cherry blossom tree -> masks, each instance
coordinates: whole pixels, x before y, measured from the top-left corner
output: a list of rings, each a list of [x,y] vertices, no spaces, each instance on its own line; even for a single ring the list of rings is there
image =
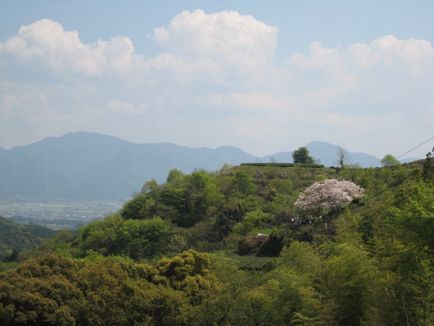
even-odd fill
[[[308,187],[305,191],[300,194],[294,205],[296,209],[303,213],[307,213],[312,216],[312,215],[319,214],[323,212],[328,212],[351,202],[355,199],[362,197],[364,193],[364,189],[351,181],[340,181],[336,179],[331,179],[320,182],[317,182]]]

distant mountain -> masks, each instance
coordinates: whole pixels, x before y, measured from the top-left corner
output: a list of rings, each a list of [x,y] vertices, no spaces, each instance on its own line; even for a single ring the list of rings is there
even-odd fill
[[[291,152],[275,154],[260,158],[231,146],[223,146],[215,149],[205,148],[191,148],[168,143],[146,144],[135,144],[115,137],[87,132],[79,132],[65,135],[61,137],[50,137],[29,145],[16,147],[6,150],[0,150],[0,198],[11,198],[53,199],[57,198],[97,200],[116,200],[129,198],[133,192],[140,190],[144,181],[154,179],[160,182],[164,181],[169,171],[176,168],[188,173],[196,169],[218,170],[226,163],[235,165],[245,162],[269,162],[273,157],[276,161],[287,162],[292,159]],[[338,146],[323,142],[316,141],[307,145],[311,155],[325,165],[337,165],[336,154]],[[381,165],[379,160],[371,155],[360,153],[350,153],[351,163],[356,163],[364,167]]]
[[[216,149],[204,148],[189,148],[167,143],[153,144],[135,144],[110,136],[84,132],[79,132],[65,135],[61,137],[50,137],[38,142],[29,145],[16,147],[5,151],[0,155],[0,196],[4,198],[18,197],[31,198],[112,199],[122,199],[129,198],[133,192],[139,190],[145,180],[155,179],[160,182],[165,180],[168,172],[175,167],[187,173],[197,169],[217,170],[226,163],[237,164],[248,161],[257,160],[254,156],[234,147],[220,147]]]
[[[337,154],[339,146],[325,142],[321,141],[315,141],[306,145],[310,155],[316,160],[320,163],[326,166],[335,166],[339,165],[337,159]],[[353,152],[348,152],[349,156],[349,164],[356,164],[362,167],[371,167],[380,166],[381,164],[379,159],[371,155],[365,153]],[[272,161],[273,159],[279,162],[292,162],[292,152],[281,152],[263,157],[260,159],[264,162]]]
[[[310,143],[306,146],[313,157],[319,159],[321,164],[328,166],[335,166],[339,165],[337,157],[337,153],[340,147],[326,142],[319,141],[315,141]],[[380,166],[381,164],[379,159],[371,155],[364,153],[356,152],[352,152],[348,151],[349,157],[348,164],[356,164],[362,167],[371,167]]]

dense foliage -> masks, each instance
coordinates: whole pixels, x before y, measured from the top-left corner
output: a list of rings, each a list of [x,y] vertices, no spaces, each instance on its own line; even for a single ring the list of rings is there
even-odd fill
[[[301,147],[292,152],[293,162],[295,163],[308,164],[312,164],[314,163],[314,159],[309,155],[309,152],[307,148],[305,147]]]
[[[150,181],[117,213],[89,224],[73,235],[58,236],[35,251],[37,258],[24,260],[16,267],[0,274],[0,324],[121,325],[356,325],[434,325],[434,181],[421,162],[417,164],[364,169],[346,167],[342,169],[314,167],[298,164],[291,166],[253,166],[225,167],[216,173],[197,171],[189,175],[173,169],[163,185]]]
[[[21,225],[0,216],[0,261],[11,261],[17,258],[18,255],[21,251],[34,248],[40,244],[43,239],[52,236],[55,232],[45,227],[34,225]]]
[[[5,325],[30,324],[63,325],[132,325],[136,324],[149,325],[185,325],[192,310],[196,306],[215,289],[217,283],[210,274],[210,262],[207,255],[190,250],[170,259],[162,259],[154,266],[137,263],[125,258],[104,258],[94,255],[84,260],[75,260],[49,255],[26,261],[18,268],[0,276],[0,324]]]
[[[385,167],[391,167],[396,166],[400,164],[399,160],[398,160],[392,155],[390,154],[386,154],[381,161],[382,165]]]

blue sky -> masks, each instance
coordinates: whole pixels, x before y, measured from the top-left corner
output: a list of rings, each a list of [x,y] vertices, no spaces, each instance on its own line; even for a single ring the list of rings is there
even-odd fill
[[[109,0],[80,1],[44,0],[33,2],[22,0],[6,1],[0,13],[1,22],[0,39],[4,39],[14,34],[20,26],[31,23],[42,18],[48,18],[61,22],[66,30],[74,29],[80,32],[81,39],[85,42],[91,42],[99,38],[104,39],[120,35],[128,35],[141,52],[152,54],[159,50],[145,37],[151,35],[155,27],[164,25],[183,10],[202,9],[207,12],[216,12],[226,10],[235,10],[245,15],[252,15],[259,20],[278,27],[280,31],[278,52],[286,53],[293,50],[303,51],[314,40],[319,41],[327,46],[344,45],[371,40],[390,33],[403,38],[419,38],[433,41],[434,35],[434,2],[430,0],[418,0],[414,1],[402,0],[387,1],[381,0],[352,1],[340,0],[320,1],[297,1],[279,0],[270,2],[264,1],[166,1],[131,1],[125,2]]]
[[[431,136],[434,117],[434,36],[434,1],[160,1],[156,2],[142,1],[4,1],[0,15],[0,146],[7,147],[24,144],[49,136],[80,130],[94,131],[114,135],[136,142],[172,142],[189,146],[205,146],[236,145],[256,155],[289,150],[313,140],[329,141],[356,151],[365,151],[381,156],[387,153],[398,155]],[[422,156],[433,143],[409,155]]]

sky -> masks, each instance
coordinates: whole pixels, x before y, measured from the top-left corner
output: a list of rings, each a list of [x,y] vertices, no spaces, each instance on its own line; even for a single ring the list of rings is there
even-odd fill
[[[78,131],[89,131],[112,135],[137,143],[169,142],[192,147],[233,145],[257,156],[291,150],[315,140],[328,141],[353,151],[368,152],[381,158],[388,153],[399,156],[415,146],[434,136],[434,1],[308,1],[127,1],[15,1],[2,1],[0,16],[0,146],[6,148],[31,143],[46,137]],[[407,155],[420,158],[434,146],[434,139]]]

